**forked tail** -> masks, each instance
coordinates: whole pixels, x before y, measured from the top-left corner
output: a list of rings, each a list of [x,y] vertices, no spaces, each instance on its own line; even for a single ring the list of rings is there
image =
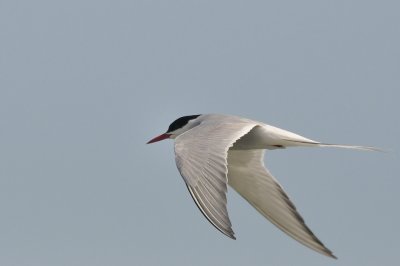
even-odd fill
[[[368,151],[375,151],[384,152],[384,150],[379,148],[368,146],[349,145],[335,144],[322,143],[315,141],[312,140],[302,141],[290,139],[284,139],[283,140],[289,142],[285,144],[291,143],[290,144],[286,146],[297,146],[316,147],[328,147],[339,148],[354,149]]]
[[[318,143],[317,146],[322,147],[330,147],[339,148],[354,149],[368,151],[377,151],[382,152],[385,151],[379,148],[369,146],[365,146],[349,145],[342,145],[334,144]]]

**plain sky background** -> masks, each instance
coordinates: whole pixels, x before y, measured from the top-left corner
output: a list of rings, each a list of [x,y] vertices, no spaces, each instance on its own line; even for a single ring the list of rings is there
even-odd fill
[[[0,0],[0,265],[10,266],[173,265],[396,265],[400,250],[399,140],[400,58],[400,5],[398,1],[134,1],[73,0],[69,1],[14,1]],[[313,231],[338,257],[338,261],[322,256],[299,244],[274,227],[231,189],[228,194],[228,207],[237,239],[233,241],[215,230],[204,218],[192,201],[175,166],[172,140],[145,146],[150,138],[165,131],[169,124],[178,117],[197,113],[227,113],[252,118],[325,142],[378,146],[387,149],[389,153],[380,153],[333,149],[293,149],[269,152],[265,162],[284,187]]]

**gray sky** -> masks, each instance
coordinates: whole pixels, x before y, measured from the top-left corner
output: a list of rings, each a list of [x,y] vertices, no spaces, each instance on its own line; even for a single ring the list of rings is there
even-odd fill
[[[0,7],[0,265],[32,266],[83,265],[292,265],[393,265],[398,262],[399,242],[399,153],[400,21],[398,1],[78,1],[3,1]],[[144,145],[150,138],[164,131],[176,117],[199,113],[226,113],[252,118],[325,142],[371,145],[389,149],[389,154],[333,149],[293,149],[269,152],[265,162],[287,191],[312,230],[340,259],[336,261],[318,254],[297,243],[269,223],[231,189],[228,194],[228,207],[237,239],[233,241],[215,230],[203,217],[191,199],[175,166],[172,141],[167,141],[152,145]]]

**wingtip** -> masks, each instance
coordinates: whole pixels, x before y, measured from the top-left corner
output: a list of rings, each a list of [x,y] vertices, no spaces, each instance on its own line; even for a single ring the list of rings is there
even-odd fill
[[[218,227],[217,229],[221,232],[226,236],[233,240],[236,240],[235,232],[234,232],[231,227],[229,230],[226,231],[222,230],[221,231]]]
[[[327,255],[327,256],[332,258],[336,260],[339,259],[332,253],[328,254]]]
[[[328,257],[332,258],[336,260],[338,259],[333,253],[333,252],[324,246],[324,250],[321,250],[323,251],[319,253],[323,253],[321,254],[326,255]]]

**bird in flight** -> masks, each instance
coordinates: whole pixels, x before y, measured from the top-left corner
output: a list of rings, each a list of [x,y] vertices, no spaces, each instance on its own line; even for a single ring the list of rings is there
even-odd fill
[[[236,116],[216,114],[203,114],[180,117],[170,124],[167,132],[150,140],[148,144],[167,139],[175,139],[175,158],[177,167],[194,201],[202,213],[213,226],[228,237],[235,239],[227,209],[227,185],[229,185],[251,204],[257,211],[284,232],[302,244],[320,253],[330,257],[336,258],[333,254],[311,231],[282,187],[264,165],[264,151],[292,147],[333,147],[366,150],[377,150],[372,147],[330,144],[323,143],[306,138],[299,135],[267,124]]]

